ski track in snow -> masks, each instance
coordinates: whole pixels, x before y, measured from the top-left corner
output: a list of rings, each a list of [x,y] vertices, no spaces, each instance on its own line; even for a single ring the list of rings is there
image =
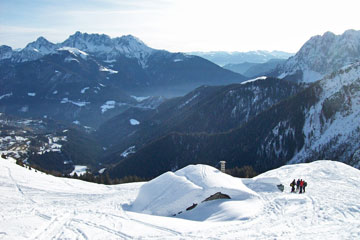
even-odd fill
[[[21,195],[22,196],[27,200],[33,203],[37,203],[29,197],[30,196],[25,195],[21,188],[16,181],[12,176],[11,171],[9,167],[6,167],[8,171],[8,175],[10,179],[13,183],[15,186],[17,190]]]
[[[9,160],[0,159],[0,191],[5,194],[0,194],[0,239],[144,239],[360,239],[360,210],[358,185],[360,181],[360,175],[359,171],[338,163],[326,161],[288,166],[262,174],[255,179],[267,177],[278,177],[285,186],[285,192],[263,192],[255,187],[254,182],[244,182],[244,184],[258,193],[264,206],[258,215],[240,220],[228,221],[193,221],[177,218],[154,216],[128,211],[130,205],[135,199],[143,183],[135,183],[110,186],[89,183],[71,179],[58,178],[18,166]],[[305,194],[291,194],[289,184],[293,178],[303,178],[309,183]],[[203,170],[198,178],[206,178],[207,172]],[[333,173],[340,170],[339,174]],[[324,168],[325,164],[329,167]]]

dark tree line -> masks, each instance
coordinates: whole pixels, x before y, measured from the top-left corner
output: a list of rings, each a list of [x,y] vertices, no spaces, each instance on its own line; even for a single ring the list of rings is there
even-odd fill
[[[65,175],[65,177],[70,178],[77,179],[89,182],[92,182],[100,184],[110,185],[127,183],[136,182],[146,181],[146,179],[138,177],[139,176],[126,176],[122,178],[111,178],[108,173],[108,172],[99,175],[95,175],[90,172],[85,172],[87,173],[78,176],[76,173],[72,176],[68,175]]]
[[[234,177],[243,178],[251,178],[256,176],[259,174],[252,168],[254,167],[250,166],[247,165],[242,167],[241,168],[237,167],[230,169],[226,169],[226,173]]]
[[[136,182],[147,181],[148,179],[143,178],[136,176],[126,176],[119,179],[120,178],[111,178],[107,171],[103,174],[95,175],[92,173],[88,171],[84,174],[80,175],[75,174],[73,175],[65,174],[65,175],[59,172],[53,170],[51,171],[44,169],[36,165],[28,165],[24,164],[22,160],[16,160],[16,164],[23,167],[30,169],[28,170],[34,169],[45,173],[46,174],[52,175],[57,177],[61,177],[77,179],[85,181],[90,182],[101,184],[110,185],[127,183]]]

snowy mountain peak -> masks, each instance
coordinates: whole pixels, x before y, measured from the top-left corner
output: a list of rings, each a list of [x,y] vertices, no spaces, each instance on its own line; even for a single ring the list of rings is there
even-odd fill
[[[45,45],[49,44],[47,45],[54,45],[54,44],[50,42],[45,38],[41,36],[40,37],[39,36],[35,42],[39,44]]]
[[[68,37],[64,42],[56,44],[52,43],[43,37],[39,37],[36,41],[30,43],[24,48],[19,51],[13,51],[9,46],[0,46],[0,60],[9,59],[14,62],[24,62],[38,59],[45,55],[56,52],[58,50],[68,50],[75,54],[81,54],[78,56],[85,56],[87,53],[95,55],[100,58],[106,60],[113,60],[122,55],[131,58],[136,58],[142,67],[146,67],[148,57],[154,50],[146,45],[146,44],[136,37],[131,35],[127,35],[120,37],[112,38],[104,34],[94,34],[96,33],[89,34],[78,31]]]
[[[13,53],[12,52],[12,48],[8,46],[4,45],[0,46],[0,60],[8,59],[11,58]]]
[[[144,67],[146,63],[147,58],[153,50],[147,46],[140,40],[132,35],[128,35],[120,37],[115,38],[111,39],[108,35],[102,34],[94,34],[82,33],[78,31],[62,43],[61,42],[61,46],[65,47],[69,47],[76,48],[83,51],[96,54],[99,54],[107,59],[111,59],[115,58],[119,55],[124,55],[131,58],[137,58],[140,64]]]
[[[21,51],[12,51],[11,57],[12,61],[17,62],[24,62],[38,59],[43,56],[48,54],[53,53],[56,48],[56,44],[54,44],[50,42],[43,37],[39,37],[36,41],[29,43],[25,48],[20,50]]]
[[[145,44],[139,39],[131,35],[128,35],[124,36],[112,39],[114,44],[115,49],[129,57],[137,58],[140,64],[144,67],[146,66],[146,62],[147,58],[153,51],[153,49],[149,47]]]
[[[294,57],[292,57],[279,67],[278,72],[278,77],[283,78],[289,76],[297,75],[297,81],[312,82],[320,79],[327,74],[337,70],[360,59],[360,31],[348,30],[341,35],[336,35],[331,32],[327,32],[322,35],[318,35],[310,38],[301,48]]]
[[[127,35],[113,39],[114,42],[117,48],[122,46],[122,50],[125,47],[129,49],[130,50],[136,51],[140,51],[147,52],[147,53],[152,51],[153,50],[146,45],[146,44],[136,37],[135,37],[131,35]]]
[[[350,30],[346,30],[343,34],[345,36],[359,36],[360,35],[360,31],[359,31],[352,29],[348,29]]]
[[[333,33],[329,31],[328,31],[324,33],[322,37],[326,39],[327,38],[333,38],[337,36]],[[319,34],[318,36],[321,38],[321,37]]]
[[[108,52],[112,50],[113,49],[112,42],[110,37],[104,34],[94,34],[82,33],[78,31],[76,33],[72,35],[66,40],[62,43],[61,42],[61,46],[66,47],[70,47],[79,49],[86,52]]]
[[[121,41],[130,45],[131,42],[138,42],[140,44],[145,45],[140,39],[132,35],[126,35],[122,36],[114,39],[117,39]]]
[[[43,55],[53,52],[56,47],[56,45],[50,42],[46,39],[44,37],[40,37],[35,41],[30,43],[23,49],[25,50],[38,52]]]

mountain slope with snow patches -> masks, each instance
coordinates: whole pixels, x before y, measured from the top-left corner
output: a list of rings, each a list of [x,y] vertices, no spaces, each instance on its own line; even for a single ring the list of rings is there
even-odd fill
[[[169,178],[169,172],[148,183],[134,183],[108,186],[84,182],[78,180],[55,177],[21,167],[15,164],[12,159],[0,159],[0,189],[2,193],[0,197],[0,238],[5,239],[130,239],[138,238],[161,239],[232,239],[236,238],[257,239],[357,239],[360,235],[360,208],[358,202],[360,195],[357,184],[360,180],[360,171],[342,163],[330,161],[318,161],[308,164],[299,164],[286,166],[267,172],[252,179],[237,179],[221,173],[217,170],[203,165],[190,166],[179,171]],[[159,203],[169,201],[171,194],[178,193],[186,194],[186,188],[198,189],[200,195],[189,195],[190,204],[199,199],[201,194],[213,188],[234,189],[229,193],[232,199],[222,199],[201,203],[194,209],[184,212],[184,220],[181,215],[174,217],[167,217],[144,214],[130,211],[138,199],[146,185],[157,191]],[[309,183],[305,194],[291,194],[288,185],[295,178],[303,178]],[[285,192],[280,192],[274,185],[278,180],[285,185]],[[164,177],[168,180],[167,184],[173,188],[162,187]],[[245,194],[245,198],[236,199],[236,192]],[[252,195],[257,201],[246,201]],[[252,211],[255,207],[259,211]],[[197,221],[190,221],[186,219],[192,219]]]
[[[360,97],[359,93],[360,85],[360,62],[328,75],[322,80],[312,84],[308,87],[292,96],[288,97],[251,117],[249,121],[237,127],[233,127],[229,131],[210,134],[198,132],[194,134],[188,131],[176,131],[168,133],[141,148],[134,154],[109,171],[115,176],[124,176],[129,173],[141,176],[149,177],[150,172],[152,177],[164,172],[195,163],[202,163],[214,166],[221,160],[226,160],[229,168],[240,166],[250,165],[258,172],[263,172],[283,165],[287,163],[310,162],[316,159],[331,159],[342,162],[358,168],[360,164],[360,117]],[[268,79],[240,85],[247,86],[252,84],[269,83]],[[213,103],[209,112],[215,112]],[[229,102],[217,101],[230,106]],[[208,118],[214,123],[217,118]],[[185,126],[195,126],[194,122]],[[132,141],[132,145],[138,145]],[[195,112],[200,113],[201,109]],[[199,122],[204,125],[204,121]]]
[[[169,100],[160,105],[156,110],[146,111],[135,111],[130,109],[106,122],[99,128],[98,135],[109,149],[113,149],[112,155],[103,157],[112,161],[117,158],[120,163],[120,153],[131,146],[135,146],[139,149],[169,134],[176,132],[188,134],[197,133],[219,133],[229,131],[251,121],[253,117],[302,90],[297,84],[272,78],[260,81],[254,80],[226,86],[203,86],[182,97]],[[143,177],[153,177],[159,174],[157,170],[161,166],[161,173],[170,170],[180,168],[192,163],[217,164],[204,161],[198,161],[193,158],[186,158],[187,154],[192,154],[187,147],[188,141],[175,142],[175,151],[173,147],[164,148],[162,144],[152,146],[153,152],[141,153],[137,160],[144,161],[140,166],[149,165],[141,169],[138,164],[134,165],[134,159],[124,161],[113,169],[115,174],[132,174],[136,175],[151,174]],[[142,124],[129,126],[128,121],[133,118],[137,120]],[[164,158],[161,164],[152,166],[160,156]],[[214,156],[207,156],[203,158],[214,160]],[[169,152],[177,153],[170,157]],[[158,157],[153,157],[155,152]],[[226,141],[227,145],[232,141]],[[205,142],[206,138],[200,141]],[[225,149],[221,147],[215,149]]]
[[[322,90],[318,97],[320,101],[304,111],[305,119],[303,130],[305,142],[303,148],[294,156],[290,162],[304,162],[319,157],[329,158],[329,157],[338,159],[340,161],[345,162],[359,168],[360,166],[360,159],[355,156],[356,152],[360,151],[360,130],[359,126],[360,108],[359,106],[360,102],[360,62],[342,69],[329,75],[319,82],[319,86]]]

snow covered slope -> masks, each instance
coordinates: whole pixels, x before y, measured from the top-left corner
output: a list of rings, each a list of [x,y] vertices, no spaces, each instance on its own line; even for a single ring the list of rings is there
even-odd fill
[[[330,32],[326,32],[323,36],[318,35],[313,37],[305,43],[302,47],[296,54],[296,55],[290,58],[278,68],[278,77],[281,78],[295,76],[297,81],[309,82],[313,82],[320,79],[327,74],[337,70],[344,66],[359,60],[360,52],[360,31],[348,30],[341,35],[336,35]]]
[[[238,212],[234,200],[216,200],[204,203],[192,210],[185,213],[195,219],[198,213],[212,212],[218,217],[203,221],[191,221],[175,217],[166,217],[143,214],[129,211],[143,183],[137,183],[108,186],[84,182],[72,179],[58,178],[18,166],[10,159],[0,159],[0,239],[132,239],[136,238],[153,239],[298,239],[358,239],[360,235],[360,213],[358,184],[360,180],[360,171],[342,163],[329,161],[319,161],[308,164],[289,165],[265,173],[253,179],[231,179],[220,174],[211,168],[199,165],[181,170],[183,182],[185,177],[196,183],[203,182],[205,189],[209,187],[227,186],[257,196],[262,205],[259,212],[251,217],[228,221],[221,221],[227,213],[240,214],[245,212]],[[305,194],[290,194],[288,185],[293,178],[303,178],[309,183]],[[285,192],[277,191],[272,184],[274,179],[279,179],[285,186]],[[248,210],[251,211],[255,206],[249,201]],[[202,169],[210,178],[199,175]],[[176,192],[178,188],[174,187],[168,191]],[[158,191],[164,188],[160,185]]]

